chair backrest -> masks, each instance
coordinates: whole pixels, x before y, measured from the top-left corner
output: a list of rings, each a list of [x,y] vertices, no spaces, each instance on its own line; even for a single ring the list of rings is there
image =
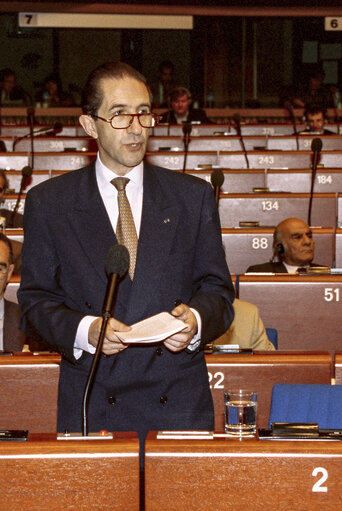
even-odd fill
[[[270,341],[274,346],[277,351],[278,348],[278,333],[276,329],[272,328],[265,328],[267,336]]]
[[[281,383],[273,385],[269,423],[269,428],[273,422],[289,422],[318,423],[320,429],[327,429],[342,428],[342,385],[314,384],[286,384]]]

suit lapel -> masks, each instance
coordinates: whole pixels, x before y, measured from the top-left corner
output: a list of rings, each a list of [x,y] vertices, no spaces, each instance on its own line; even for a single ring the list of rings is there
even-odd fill
[[[171,248],[179,219],[180,211],[179,206],[175,198],[170,196],[164,188],[157,169],[145,164],[144,173],[143,207],[138,248],[136,269],[132,287],[131,296],[128,312],[127,322],[129,322],[138,309],[141,316],[148,310],[149,304],[149,297],[153,295],[160,282],[160,278]]]
[[[69,215],[69,221],[74,231],[75,235],[78,239],[86,256],[89,260],[91,265],[98,274],[102,280],[105,280],[104,267],[106,256],[109,249],[117,241],[100,194],[98,188],[95,173],[95,165],[91,165],[81,175],[79,187],[78,199]]]

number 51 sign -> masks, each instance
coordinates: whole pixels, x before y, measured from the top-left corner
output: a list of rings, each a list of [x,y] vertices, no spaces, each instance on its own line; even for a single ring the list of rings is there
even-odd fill
[[[328,31],[342,31],[342,17],[325,17],[325,30]]]

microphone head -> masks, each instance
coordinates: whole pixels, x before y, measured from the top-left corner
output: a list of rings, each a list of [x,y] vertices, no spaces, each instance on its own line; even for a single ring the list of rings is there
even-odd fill
[[[322,140],[319,138],[314,138],[312,141],[311,146],[311,150],[314,152],[320,152],[322,148]]]
[[[221,169],[215,169],[211,174],[211,183],[213,187],[218,187],[219,189],[222,185],[224,181],[224,175]]]
[[[105,265],[105,270],[108,277],[111,274],[118,274],[120,278],[127,272],[129,264],[129,254],[127,249],[124,245],[116,244],[111,247],[108,251],[106,258]]]
[[[53,126],[53,130],[56,134],[61,132],[63,129],[63,125],[59,122],[55,122]]]
[[[26,167],[23,167],[21,172],[22,174],[22,176],[29,177],[31,176],[33,171],[32,167],[28,166],[24,166]]]
[[[192,127],[191,123],[186,122],[183,126],[182,128],[183,132],[184,135],[191,134],[192,128]]]

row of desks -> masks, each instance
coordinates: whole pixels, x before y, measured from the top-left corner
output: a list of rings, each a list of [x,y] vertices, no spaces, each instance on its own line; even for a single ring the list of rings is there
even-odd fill
[[[265,135],[274,136],[291,136],[294,131],[292,123],[268,123],[262,122],[255,124],[241,122],[241,131],[243,136],[261,136]],[[206,125],[193,123],[192,126],[191,136],[236,136],[237,134],[235,127],[229,124],[214,124]],[[160,124],[150,131],[151,136],[174,136],[183,137],[183,125],[174,125]],[[1,136],[13,138],[23,136],[29,134],[29,127],[22,125],[14,125],[1,126]],[[72,125],[64,125],[62,131],[56,135],[60,137],[69,136],[86,136],[86,134],[80,125],[70,126]],[[326,125],[326,128],[337,134],[342,132],[340,124],[331,123]],[[299,122],[296,126],[297,133],[305,129],[305,125]],[[44,125],[35,126],[35,130],[45,127],[53,127],[53,123]]]
[[[233,276],[237,297],[248,302],[255,304],[258,308],[265,327],[278,329],[278,350],[325,350],[333,354],[342,349],[342,322],[338,319],[341,315],[342,291],[342,275],[297,275],[281,274],[275,275],[248,274],[244,275]],[[11,301],[16,301],[16,295],[19,284],[19,277],[14,277],[6,288],[5,297]]]
[[[310,169],[312,164],[312,152],[308,150],[296,151],[275,151],[256,150],[247,154],[250,169]],[[236,169],[248,169],[244,153],[240,150],[236,151],[221,151],[193,151],[188,153],[186,160],[186,169],[211,169],[215,168]],[[90,164],[96,158],[96,151],[72,151],[43,152],[37,151],[34,156],[34,169],[41,170],[73,170]],[[146,153],[146,161],[151,164],[175,170],[183,169],[185,155],[183,151],[156,151]],[[9,170],[20,170],[25,166],[31,164],[31,157],[30,152],[19,151],[14,153],[0,153],[0,167]],[[342,151],[333,151],[329,150],[321,152],[319,164],[326,168],[342,168]]]
[[[145,487],[145,511],[224,511],[228,509],[262,511],[284,510],[313,511],[337,511],[342,504],[340,485],[342,473],[342,443],[338,441],[271,441],[256,439],[235,440],[216,435],[200,439],[191,434],[169,440],[156,432],[149,432],[145,446],[145,477],[143,483],[139,476],[139,444],[135,433],[114,433],[113,438],[99,441],[89,439],[61,441],[53,434],[30,435],[27,442],[3,442],[1,446],[0,467],[2,475],[1,508],[7,511],[75,510],[86,511],[139,511],[139,479]]]
[[[286,218],[293,217],[307,219],[308,215],[308,209],[310,197],[309,193],[258,193],[252,194],[232,193],[230,194],[220,194],[219,207],[220,218],[222,227],[227,228],[231,228],[243,226],[252,222],[254,226],[273,227]],[[331,227],[342,226],[342,194],[328,193],[314,193],[312,204],[311,226]],[[5,209],[13,210],[17,201],[17,194],[7,194],[4,199],[4,205]],[[19,207],[19,212],[24,212],[25,196],[23,194]]]
[[[224,404],[223,393],[228,388],[250,388],[258,392],[258,427],[267,429],[268,423],[272,388],[275,383],[313,383],[329,384],[336,379],[336,384],[342,384],[342,353],[337,353],[334,357],[326,351],[298,351],[254,352],[254,354],[207,354],[206,359],[209,381],[214,403],[216,431],[224,431]],[[3,390],[0,394],[0,429],[28,429],[31,433],[52,432],[56,430],[58,384],[60,356],[56,354],[17,353],[12,356],[0,356],[0,385]]]
[[[222,235],[223,244],[229,269],[232,274],[243,274],[247,269],[251,265],[264,263],[272,258],[272,248],[274,228],[222,228]],[[342,268],[342,229],[326,228],[312,228],[315,245],[315,261],[324,266]],[[12,241],[15,256],[21,253],[21,246],[24,237],[22,229],[6,229],[6,234]],[[12,201],[9,206],[14,206]]]
[[[310,169],[229,169],[222,169],[224,181],[221,187],[221,193],[259,193],[254,190],[260,190],[269,191],[272,193],[280,192],[287,193],[306,193],[310,191],[311,185],[312,173]],[[318,169],[315,180],[314,189],[315,193],[337,193],[342,191],[342,169],[331,168],[333,169]],[[69,171],[65,170],[35,170],[32,174],[31,181],[25,189],[27,190],[43,181],[62,174]],[[21,179],[21,173],[14,170],[9,170],[6,172],[9,182],[9,188],[15,192],[19,192]],[[198,170],[190,169],[185,172],[210,182],[213,169],[203,170]]]
[[[297,137],[293,135],[270,135],[267,133],[263,135],[247,135],[242,138],[247,151],[262,150],[284,150],[288,151],[303,150],[311,150],[312,141],[318,135],[301,135]],[[89,151],[96,151],[97,147],[96,140],[87,136],[64,136],[39,136],[33,138],[34,150],[38,152]],[[231,132],[223,135],[218,131],[219,135],[197,136],[191,133],[188,147],[189,151],[240,151],[243,149],[240,137]],[[184,151],[184,136],[150,136],[147,146],[148,151]],[[31,138],[29,137],[20,140],[20,137],[8,137],[0,136],[0,144],[2,141],[8,152],[12,152],[14,146],[16,151],[31,151]],[[333,135],[325,135],[321,136],[323,150],[342,150],[342,137],[337,133]]]

